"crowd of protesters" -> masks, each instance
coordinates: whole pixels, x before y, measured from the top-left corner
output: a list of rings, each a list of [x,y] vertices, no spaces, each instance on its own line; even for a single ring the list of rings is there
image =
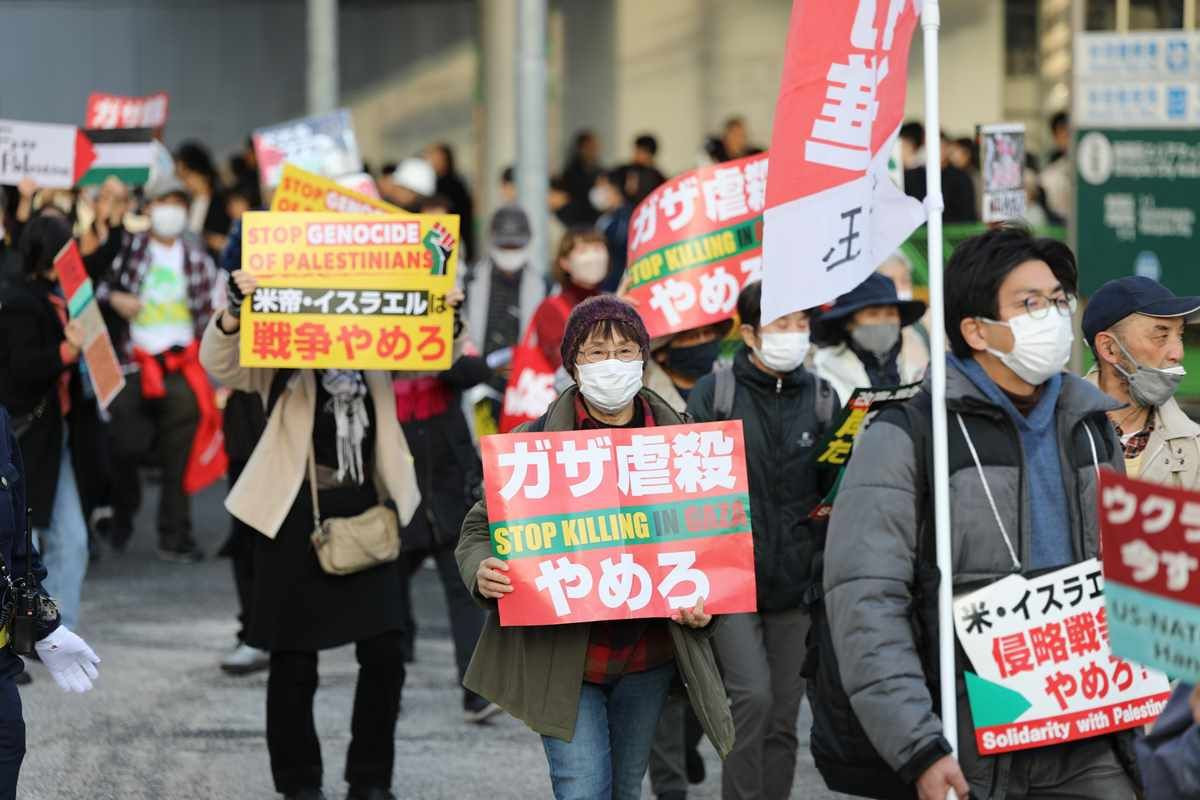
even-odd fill
[[[444,589],[466,721],[480,724],[505,711],[540,734],[556,798],[637,798],[647,771],[657,798],[679,800],[707,773],[697,745],[705,734],[720,757],[723,798],[789,798],[798,754],[797,719],[805,696],[814,708],[813,750],[820,767],[849,785],[908,784],[917,796],[1130,798],[1144,784],[1152,798],[1184,796],[1197,786],[1197,697],[1185,686],[1153,735],[1118,734],[996,757],[980,757],[969,734],[953,757],[928,688],[933,621],[920,612],[931,580],[918,543],[930,524],[930,391],[883,411],[860,438],[828,522],[810,512],[836,487],[811,465],[813,452],[855,390],[921,383],[931,359],[925,302],[914,298],[912,265],[902,252],[827,307],[762,320],[760,283],[743,288],[733,318],[651,340],[636,307],[618,297],[631,213],[664,180],[653,135],[637,136],[628,162],[605,169],[595,133],[580,131],[551,185],[549,209],[523,209],[514,202],[511,169],[500,177],[507,203],[477,226],[471,193],[444,143],[381,168],[378,195],[407,211],[458,213],[464,231],[452,367],[441,373],[247,369],[239,359],[240,307],[257,282],[240,268],[240,215],[264,204],[250,146],[221,171],[202,144],[187,141],[174,152],[176,170],[133,192],[114,179],[93,191],[44,190],[29,182],[5,189],[0,275],[0,396],[22,447],[34,528],[63,624],[77,626],[88,559],[125,551],[141,501],[141,469],[161,471],[156,527],[159,557],[185,565],[205,558],[194,538],[190,497],[201,480],[194,454],[224,435],[231,531],[222,553],[232,559],[242,629],[220,667],[235,676],[267,669],[266,730],[271,772],[279,793],[304,800],[322,798],[323,769],[313,713],[319,651],[354,643],[359,665],[345,775],[352,799],[392,798],[395,730],[408,663],[417,657],[409,579],[431,559]],[[959,244],[946,270],[947,403],[956,425],[950,442],[956,582],[1070,565],[1098,554],[1097,469],[1104,465],[1183,488],[1200,488],[1200,431],[1171,398],[1182,375],[1182,330],[1200,305],[1144,278],[1109,283],[1091,299],[1081,332],[1098,365],[1085,379],[1067,373],[1079,274],[1070,249],[1019,227],[1001,225]],[[713,618],[700,602],[670,619],[500,628],[495,600],[516,590],[492,551],[477,442],[495,428],[515,349],[526,341],[556,370],[556,398],[529,430],[557,431],[741,419],[745,435],[758,611]],[[82,332],[55,283],[54,256],[75,238],[128,380],[106,413],[99,409],[81,365]],[[346,517],[402,531],[400,557],[342,576],[323,569],[310,541],[315,529]],[[943,136],[942,179],[948,222],[975,222],[981,193],[976,144]],[[716,163],[755,154],[743,119],[733,117],[703,145],[703,159]],[[1067,157],[1059,151],[1041,177],[1030,176],[1030,224],[1062,222],[1053,166]],[[900,134],[905,192],[924,197],[924,130],[909,122]],[[532,262],[530,215],[551,215],[561,230],[550,264]],[[1055,118],[1052,131],[1065,152],[1066,119]]]

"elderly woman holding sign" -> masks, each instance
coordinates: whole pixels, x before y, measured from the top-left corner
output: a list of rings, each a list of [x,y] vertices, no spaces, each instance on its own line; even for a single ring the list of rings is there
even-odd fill
[[[456,553],[463,578],[476,599],[492,610],[465,679],[465,686],[504,708],[542,735],[555,797],[561,800],[638,799],[657,722],[677,673],[681,675],[699,719],[722,757],[732,746],[733,728],[727,701],[710,644],[712,617],[704,611],[703,600],[672,613],[670,621],[660,618],[501,627],[496,602],[534,589],[513,584],[508,562],[495,557],[486,504],[480,501],[467,516]],[[563,365],[577,381],[556,399],[543,417],[519,430],[554,432],[593,429],[640,428],[683,423],[683,418],[655,393],[642,387],[642,370],[649,353],[648,333],[633,306],[611,296],[599,296],[581,302],[570,314],[561,346]],[[589,533],[574,532],[588,541],[610,541],[640,536],[635,524],[612,523],[613,515],[597,514]],[[510,530],[495,552],[518,547],[518,531]],[[538,530],[533,538],[520,531],[521,546],[534,546],[546,531]]]
[[[267,741],[275,787],[290,799],[323,799],[321,752],[313,718],[313,701],[318,682],[318,651],[354,642],[359,666],[346,771],[351,800],[387,800],[391,795],[395,728],[405,676],[404,655],[403,579],[396,561],[400,550],[399,525],[409,523],[420,501],[411,455],[397,417],[391,375],[384,371],[247,368],[240,363],[239,346],[241,304],[257,288],[257,278],[241,270],[230,274],[228,307],[215,317],[203,334],[201,363],[227,387],[259,395],[267,412],[267,427],[225,503],[232,514],[263,535],[256,539],[254,613],[245,635],[248,644],[271,652],[267,695]],[[461,293],[446,298],[452,307],[461,301]]]

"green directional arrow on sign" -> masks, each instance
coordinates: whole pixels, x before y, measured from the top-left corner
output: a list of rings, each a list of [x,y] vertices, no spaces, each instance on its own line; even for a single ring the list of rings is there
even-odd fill
[[[969,671],[965,671],[965,680],[975,727],[980,728],[1011,723],[1018,718],[1033,705],[1020,693],[996,683],[986,680]]]

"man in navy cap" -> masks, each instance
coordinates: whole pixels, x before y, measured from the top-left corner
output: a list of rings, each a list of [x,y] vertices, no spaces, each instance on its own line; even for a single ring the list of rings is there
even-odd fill
[[[1183,413],[1172,396],[1186,373],[1181,364],[1184,355],[1183,336],[1185,324],[1200,318],[1200,297],[1176,297],[1170,290],[1148,277],[1130,276],[1104,283],[1093,295],[1082,318],[1082,330],[1097,362],[1087,377],[1104,392],[1127,405],[1108,413],[1123,446],[1126,470],[1130,476],[1192,491],[1200,486],[1200,426]]]

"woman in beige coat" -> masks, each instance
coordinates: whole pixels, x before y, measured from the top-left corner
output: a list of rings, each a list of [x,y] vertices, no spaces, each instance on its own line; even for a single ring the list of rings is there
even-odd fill
[[[405,673],[403,662],[402,575],[395,561],[346,576],[331,576],[321,569],[309,539],[313,528],[307,460],[310,447],[315,456],[321,518],[355,516],[382,502],[394,503],[401,525],[408,524],[420,501],[408,446],[397,420],[390,375],[385,372],[342,370],[284,370],[245,368],[239,362],[240,301],[256,287],[256,279],[239,271],[230,279],[230,306],[211,321],[202,338],[201,361],[217,380],[231,388],[260,395],[269,415],[266,429],[226,502],[229,512],[261,534],[256,543],[254,613],[246,631],[246,643],[271,652],[267,699],[267,739],[275,788],[289,798],[322,799],[322,760],[313,718],[313,701],[318,681],[317,652],[354,642],[360,666],[345,775],[352,800],[387,800],[391,795],[395,727]]]

